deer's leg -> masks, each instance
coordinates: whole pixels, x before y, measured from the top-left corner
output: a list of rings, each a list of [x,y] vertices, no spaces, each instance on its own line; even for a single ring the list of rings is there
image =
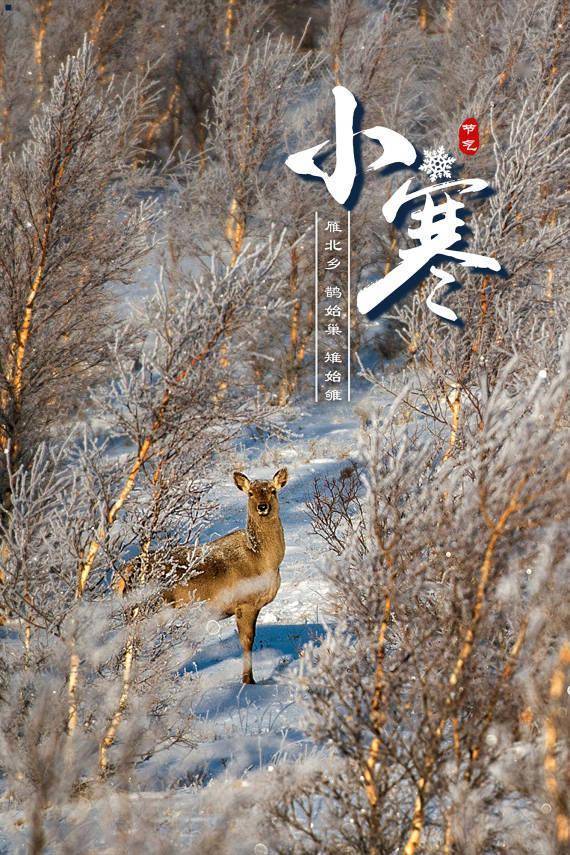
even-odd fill
[[[252,650],[255,634],[257,618],[260,610],[250,604],[242,604],[237,607],[236,612],[236,619],[239,636],[243,652],[243,671],[242,682],[246,684],[255,684],[252,669]]]

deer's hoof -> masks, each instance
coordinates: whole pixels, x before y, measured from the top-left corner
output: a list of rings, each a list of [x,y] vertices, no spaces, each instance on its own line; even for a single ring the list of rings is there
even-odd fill
[[[252,674],[244,674],[242,678],[242,683],[245,684],[256,684],[256,682]]]

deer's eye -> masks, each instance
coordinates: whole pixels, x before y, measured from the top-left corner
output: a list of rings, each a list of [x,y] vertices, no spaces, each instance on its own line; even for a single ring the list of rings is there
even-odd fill
[[[251,491],[249,491],[248,494],[249,497],[253,497],[253,492]]]
[[[272,495],[276,495],[276,489],[272,487],[270,491]]]

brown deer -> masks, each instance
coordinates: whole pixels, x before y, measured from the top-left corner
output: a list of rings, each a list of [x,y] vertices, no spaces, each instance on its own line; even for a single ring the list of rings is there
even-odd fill
[[[158,569],[161,575],[174,579],[172,586],[165,589],[164,600],[177,608],[194,601],[206,601],[212,617],[225,618],[235,615],[240,641],[243,651],[243,683],[253,684],[252,654],[257,618],[261,609],[275,598],[281,583],[279,568],[285,552],[284,532],[279,515],[278,493],[288,481],[287,468],[277,470],[272,480],[251,481],[241,472],[233,472],[235,485],[248,496],[247,519],[245,528],[226,535],[196,550],[193,546],[178,546],[167,556],[157,556]],[[127,582],[137,567],[136,560],[125,567],[114,587],[120,594],[124,593]],[[151,553],[149,570],[153,570],[153,557]]]

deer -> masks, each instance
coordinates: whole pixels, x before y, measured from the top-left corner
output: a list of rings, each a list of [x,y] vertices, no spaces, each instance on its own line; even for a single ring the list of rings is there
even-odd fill
[[[207,603],[208,613],[214,618],[223,619],[235,616],[239,638],[243,653],[242,683],[255,684],[252,666],[252,653],[258,616],[262,608],[274,600],[281,585],[280,568],[285,552],[284,532],[279,513],[278,493],[288,482],[287,468],[280,468],[270,480],[251,480],[243,473],[237,471],[232,474],[236,487],[248,496],[246,527],[227,534],[201,547],[185,546],[175,547],[167,556],[151,553],[147,559],[149,572],[158,571],[164,580],[172,580],[172,584],[166,584],[162,594],[164,601],[176,608],[199,601]],[[138,566],[136,559],[123,568],[113,587],[119,594],[124,595],[129,581]]]

